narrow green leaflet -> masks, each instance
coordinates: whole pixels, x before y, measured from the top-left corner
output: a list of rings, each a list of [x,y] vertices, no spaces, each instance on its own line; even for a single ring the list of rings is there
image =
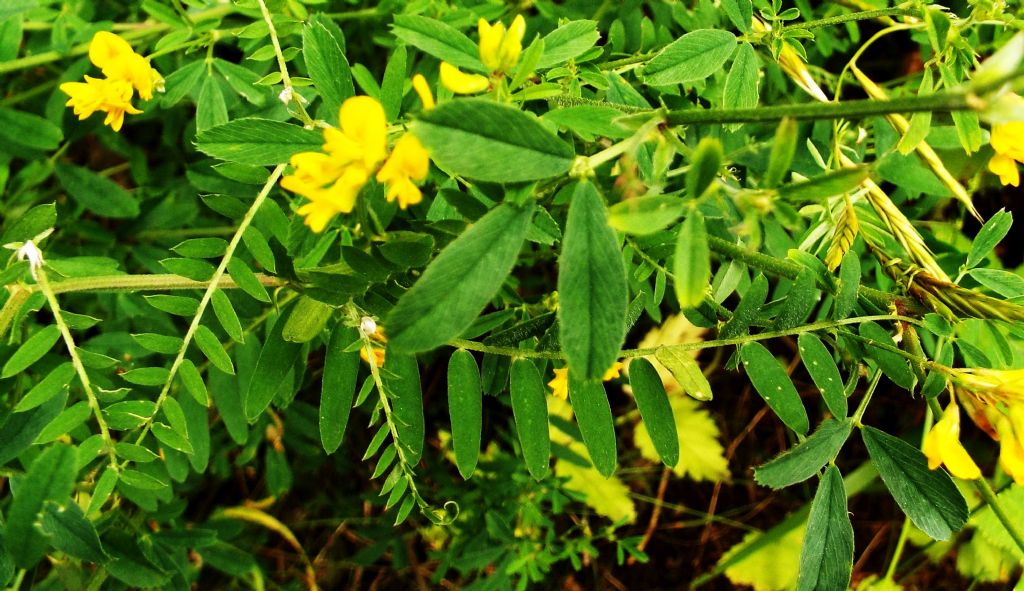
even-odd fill
[[[401,352],[425,351],[442,345],[466,330],[498,291],[517,260],[533,213],[533,206],[519,207],[504,203],[492,210],[446,247],[427,268],[414,286],[405,293],[390,313],[385,324],[389,332],[389,348]],[[456,299],[448,296],[457,291],[461,296]]]
[[[48,545],[47,539],[34,527],[47,501],[67,502],[74,486],[75,478],[76,452],[72,447],[60,443],[44,449],[32,463],[18,487],[7,514],[6,539],[18,543],[8,545],[8,551],[18,567],[27,569],[33,567],[42,557]]]
[[[536,67],[542,69],[561,64],[582,54],[595,45],[600,38],[596,22],[589,20],[578,20],[565,23],[544,37],[543,42],[544,51]]]
[[[6,464],[30,447],[43,430],[62,412],[69,396],[66,391],[61,391],[49,400],[30,410],[23,412],[15,412],[8,414],[0,425],[0,466]]]
[[[419,369],[415,356],[402,354],[389,350],[381,373],[387,395],[391,398],[399,441],[397,443],[405,449],[405,459],[411,465],[417,464],[422,454],[425,435],[425,423]]]
[[[920,450],[898,438],[871,427],[865,425],[862,429],[862,436],[872,461],[890,492],[903,511],[918,528],[935,540],[946,540],[965,525],[968,517],[968,510],[966,502],[949,475],[943,470],[930,470],[926,458]]]
[[[303,28],[302,35],[303,56],[309,75],[317,89],[322,100],[327,117],[335,118],[342,102],[355,94],[351,71],[340,40],[345,37],[336,23],[322,14],[315,14]]]
[[[864,166],[841,169],[803,181],[783,186],[778,189],[780,197],[796,203],[801,203],[809,201],[821,201],[829,197],[851,191],[856,188],[869,178],[869,168]]]
[[[538,480],[544,478],[549,471],[550,441],[547,406],[545,396],[545,387],[540,374],[533,362],[527,359],[515,359],[512,363],[510,375],[510,390],[512,407],[519,441],[522,449],[526,466],[531,475]]]
[[[205,407],[209,406],[209,394],[202,377],[192,360],[184,359],[179,367],[178,376],[185,388],[195,401]]]
[[[283,340],[282,331],[296,307],[292,305],[287,312],[282,312],[268,334],[261,350],[247,390],[244,394],[244,409],[246,418],[251,421],[260,415],[269,405],[278,389],[291,369],[302,348],[300,344]]]
[[[786,296],[780,312],[771,326],[769,330],[785,330],[799,325],[805,321],[812,311],[814,307],[818,302],[819,294],[816,286],[815,273],[811,268],[805,267],[799,273]]]
[[[560,299],[558,313],[560,341],[570,367],[583,379],[600,379],[616,360],[625,336],[625,317],[628,304],[628,288],[621,254],[614,231],[608,226],[604,204],[594,185],[588,182],[580,182],[575,188],[569,210],[561,254],[559,258],[558,289]]]
[[[425,113],[411,125],[416,136],[431,153],[431,158],[443,170],[475,180],[502,183],[522,182],[553,177],[566,173],[572,165],[574,154],[572,147],[550,132],[532,116],[516,108],[483,99],[462,99],[444,103]]]
[[[57,218],[56,203],[46,203],[37,205],[29,209],[15,220],[5,220],[6,226],[0,239],[0,245],[14,242],[23,242],[33,238],[42,232],[55,226]]]
[[[986,222],[973,241],[965,263],[966,267],[973,268],[985,260],[1008,233],[1012,225],[1013,217],[1011,213],[1001,209]]]
[[[0,137],[6,143],[25,148],[42,151],[49,151],[57,149],[63,139],[62,129],[45,118],[33,114],[6,108],[0,108]],[[4,20],[4,16],[0,16],[0,23]],[[0,15],[4,9],[0,8]]]
[[[797,589],[801,591],[829,591],[849,588],[853,564],[854,534],[847,507],[846,493],[842,477],[837,467],[833,465],[828,468],[819,483],[818,489],[812,502],[800,560],[800,568]]]
[[[480,373],[475,359],[471,353],[463,349],[454,351],[449,361],[447,373],[448,391],[448,404],[452,430],[453,447],[457,466],[461,476],[466,480],[471,477],[476,467],[480,450],[482,422],[482,385]]]
[[[299,152],[319,150],[323,143],[322,133],[284,122],[258,118],[240,118],[209,129],[197,134],[196,148],[209,156],[230,162],[249,165],[275,165],[287,162],[292,155]]]
[[[244,342],[244,332],[239,319],[230,300],[223,290],[217,289],[212,293],[211,303],[216,317],[221,326],[231,339],[236,342],[240,343]]]
[[[225,373],[234,374],[235,372],[230,357],[217,336],[209,328],[204,325],[199,325],[195,333],[195,341],[198,347],[212,364]]]
[[[736,44],[736,36],[729,32],[713,29],[702,29],[685,34],[659,52],[642,70],[643,81],[648,85],[663,86],[681,83],[690,83],[703,80],[722,68],[734,51]]]
[[[398,117],[404,92],[404,86],[407,79],[407,51],[405,45],[398,45],[393,51],[386,65],[381,86],[381,102],[385,110],[387,120],[393,120]]]
[[[655,355],[656,359],[670,371],[685,393],[696,400],[701,401],[710,401],[713,396],[710,385],[696,360],[690,351],[686,351],[670,346],[658,348]]]
[[[758,274],[754,279],[734,311],[733,316],[720,330],[720,338],[725,339],[734,338],[748,333],[750,325],[757,319],[768,294],[769,286],[768,282],[763,274]]]
[[[722,0],[721,7],[732,23],[741,31],[749,34],[752,30],[752,20],[753,8],[751,0]]]
[[[396,15],[392,27],[392,33],[399,39],[439,59],[460,67],[484,73],[486,69],[480,61],[478,45],[465,35],[452,27],[440,21],[417,15]]]
[[[798,344],[802,362],[819,390],[830,412],[836,417],[841,419],[846,417],[848,412],[848,405],[843,381],[838,368],[832,356],[818,337],[810,332],[799,335]]]
[[[616,230],[630,234],[643,236],[657,232],[667,227],[678,219],[682,213],[686,203],[676,195],[650,195],[622,201],[610,207],[608,211],[608,224]]]
[[[740,354],[745,371],[755,389],[783,422],[799,434],[806,434],[809,428],[809,420],[804,406],[790,378],[778,360],[761,343],[751,342],[742,347]]]
[[[202,132],[213,127],[227,123],[229,119],[225,100],[219,82],[212,74],[206,77],[201,87],[197,101],[196,114],[196,126],[197,132]]]
[[[834,459],[851,433],[852,423],[846,420],[840,421],[829,419],[823,423],[810,437],[768,462],[756,468],[754,472],[755,480],[761,485],[779,489],[804,481],[818,473],[822,466]]]
[[[50,372],[42,380],[35,384],[29,392],[20,400],[14,408],[14,413],[23,412],[35,408],[56,396],[66,389],[75,375],[75,370],[72,363],[66,362],[59,365]]]
[[[140,212],[138,201],[129,192],[120,185],[109,179],[85,168],[70,165],[58,164],[55,169],[56,174],[62,185],[73,199],[86,209],[104,217],[115,218],[135,218]]]
[[[306,343],[317,337],[323,329],[333,313],[333,308],[328,305],[307,296],[301,296],[295,305],[294,312],[289,316],[282,330],[282,338],[286,341],[297,343]]]
[[[700,212],[694,209],[689,214],[683,224],[677,239],[672,268],[674,276],[674,289],[681,308],[692,308],[701,303],[709,287],[711,275],[710,262],[710,252],[704,220]]]
[[[742,43],[740,45],[726,79],[723,99],[724,107],[731,109],[756,107],[759,99],[759,91],[758,86],[761,63],[756,51],[750,43]]]
[[[839,271],[839,283],[834,306],[834,318],[843,319],[849,316],[855,310],[861,275],[861,268],[859,255],[851,249],[844,254]]]
[[[346,347],[357,340],[359,336],[354,328],[339,325],[334,329],[326,350],[319,413],[319,429],[321,441],[325,451],[330,454],[336,451],[341,443],[351,411],[356,387],[359,368],[359,353],[355,351],[346,351]]]
[[[718,139],[711,137],[704,137],[694,150],[686,176],[685,180],[686,194],[695,200],[701,197],[711,189],[723,162],[724,157],[722,144]]]
[[[665,388],[657,371],[651,363],[643,358],[633,359],[629,366],[630,385],[640,413],[656,451],[666,466],[673,467],[679,462],[679,441],[676,429],[674,415]]]
[[[798,125],[795,119],[785,118],[780,122],[773,139],[768,165],[763,178],[763,185],[768,188],[774,188],[783,182],[786,174],[789,170],[796,151],[797,143]]]
[[[884,374],[897,385],[907,390],[911,390],[916,382],[916,378],[905,358],[894,352],[869,344],[867,347],[870,355]],[[894,342],[889,332],[875,322],[868,322],[861,325],[859,330],[860,336],[883,345],[894,346]]]
[[[45,355],[54,345],[61,336],[57,325],[49,325],[38,331],[25,341],[6,362],[0,372],[0,379],[8,378],[24,371]]]
[[[570,367],[569,378],[569,397],[575,417],[593,465],[602,476],[609,477],[614,473],[617,460],[616,439],[614,427],[614,421],[603,382],[599,379],[588,380],[576,378]]]
[[[88,520],[77,504],[70,501],[60,503],[50,501],[45,504],[42,512],[41,529],[49,538],[53,547],[75,558],[98,564],[105,562],[109,558],[104,550],[93,523]]]

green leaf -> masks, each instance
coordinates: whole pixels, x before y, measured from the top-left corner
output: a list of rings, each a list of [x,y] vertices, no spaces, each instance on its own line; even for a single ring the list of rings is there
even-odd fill
[[[548,426],[548,414],[545,396],[545,388],[540,374],[533,362],[528,359],[519,358],[512,361],[510,376],[510,389],[512,408],[518,436],[527,469],[536,480],[542,480],[549,472],[550,438]]]
[[[38,331],[23,343],[6,362],[0,374],[0,379],[7,378],[20,373],[27,369],[41,358],[50,350],[60,337],[60,333],[57,325],[49,325]]]
[[[70,361],[59,365],[51,371],[41,380],[35,384],[32,388],[16,405],[13,412],[17,413],[30,410],[52,399],[66,389],[75,376],[75,370]]]
[[[201,260],[173,257],[160,260],[159,263],[170,273],[198,281],[204,281],[208,280],[213,276],[215,269],[210,263]]]
[[[758,106],[759,94],[758,84],[761,64],[756,51],[750,43],[742,43],[740,45],[726,79],[724,88],[723,103],[724,107],[728,109],[752,108]]]
[[[205,407],[209,407],[209,394],[202,377],[192,361],[187,359],[183,359],[177,374],[185,388],[196,402]]]
[[[710,137],[704,137],[698,144],[692,155],[689,168],[686,175],[686,187],[687,195],[695,199],[700,198],[711,188],[721,166],[724,157],[722,145],[718,139]]]
[[[480,61],[478,46],[465,35],[452,27],[440,21],[417,15],[395,15],[391,32],[400,40],[419,49],[428,54],[459,67],[485,73],[486,69]]]
[[[335,118],[342,102],[355,94],[351,71],[340,40],[345,38],[339,26],[324,14],[315,14],[303,28],[302,35],[303,56],[309,76],[312,80],[324,104],[324,109],[330,117]]]
[[[412,131],[429,151],[434,162],[445,171],[479,181],[506,183],[530,181],[562,175],[571,167],[574,156],[572,147],[550,132],[533,117],[513,107],[482,99],[462,99],[444,103],[425,113],[412,124]]]
[[[751,0],[722,0],[721,5],[722,9],[736,28],[745,33],[750,33],[752,30],[752,21],[753,9]]]
[[[768,163],[763,180],[763,186],[767,188],[777,187],[784,179],[786,174],[789,170],[796,152],[798,127],[796,120],[791,118],[785,118],[780,121],[773,140]]]
[[[66,408],[55,418],[50,423],[46,425],[33,442],[34,444],[39,445],[49,443],[69,433],[76,428],[84,423],[91,415],[91,410],[87,401],[81,401]]]
[[[56,224],[56,203],[47,203],[32,207],[15,220],[6,219],[7,226],[0,240],[0,244],[6,244],[14,242],[22,242],[32,239],[49,228],[53,228]]]
[[[19,485],[7,515],[6,540],[18,542],[8,545],[8,551],[18,567],[28,569],[34,567],[43,556],[48,545],[46,538],[34,527],[47,501],[67,502],[74,487],[76,458],[76,451],[67,445],[57,444],[44,449],[32,463]]]
[[[642,236],[652,234],[664,229],[677,220],[683,211],[685,204],[678,196],[668,195],[651,195],[622,201],[610,207],[608,211],[608,224],[614,229],[625,233]]]
[[[63,139],[62,129],[45,118],[27,112],[0,107],[0,144],[42,151],[51,151],[57,149]],[[0,16],[0,22],[5,20]]]
[[[617,451],[614,423],[606,391],[600,379],[589,380],[577,378],[570,368],[569,377],[569,397],[576,420],[593,464],[600,474],[607,478],[615,472]]]
[[[179,432],[170,426],[160,422],[154,422],[151,426],[151,430],[158,441],[163,445],[186,454],[192,454],[194,450],[188,438],[185,434]]]
[[[869,178],[869,168],[864,166],[845,168],[812,178],[808,180],[783,186],[778,189],[780,197],[795,203],[801,203],[809,201],[816,201],[820,202],[830,197],[854,190]]]
[[[931,127],[932,113],[928,111],[914,113],[911,117],[909,127],[897,144],[897,149],[901,155],[908,155],[916,149],[927,136]],[[925,68],[922,74],[921,82],[917,92],[917,96],[925,96],[933,93],[933,77],[931,68]]]
[[[257,263],[272,273],[276,272],[276,261],[272,250],[266,238],[260,230],[254,226],[249,226],[243,234],[243,241],[246,247]]]
[[[535,68],[543,69],[561,64],[582,54],[594,46],[600,38],[596,22],[589,20],[576,20],[565,23],[544,37],[544,51]]]
[[[220,85],[213,75],[208,75],[201,86],[197,101],[195,120],[197,132],[201,133],[214,127],[227,123],[229,119],[227,108]]]
[[[321,133],[284,122],[257,118],[240,118],[209,129],[197,134],[196,148],[209,156],[230,162],[249,165],[275,165],[286,162],[297,152],[320,150],[324,140]]]
[[[233,341],[239,343],[244,343],[244,335],[242,326],[231,302],[222,289],[216,289],[213,293],[211,299],[212,306],[219,323],[224,330]]]
[[[836,417],[841,419],[846,418],[848,411],[848,405],[843,381],[833,357],[825,347],[817,336],[811,333],[802,333],[798,339],[798,346],[802,362],[821,394],[830,412]]]
[[[389,349],[382,370],[383,381],[387,394],[391,398],[397,428],[398,442],[405,450],[405,459],[411,465],[417,464],[422,456],[425,433],[425,421],[419,370],[415,356],[398,353]]]
[[[281,314],[268,334],[264,343],[243,400],[245,415],[250,422],[256,419],[268,406],[287,375],[293,366],[302,349],[301,344],[283,340],[282,330],[297,307],[292,305],[287,311]]]
[[[900,439],[865,425],[862,429],[862,436],[872,461],[893,497],[912,523],[933,539],[945,540],[964,526],[969,516],[966,502],[949,475],[943,470],[929,470],[927,460],[921,451]]]
[[[656,370],[650,362],[643,358],[632,360],[629,367],[630,385],[642,418],[648,433],[659,456],[666,466],[672,467],[679,462],[679,441],[672,409],[662,381]]]
[[[385,323],[389,331],[389,348],[399,352],[415,352],[429,350],[444,344],[467,329],[498,291],[517,259],[533,214],[533,205],[522,208],[507,204],[498,206],[471,226],[443,250],[426,269],[414,286],[404,294],[390,313]],[[454,292],[459,292],[459,299],[449,297]]]
[[[196,60],[180,68],[166,77],[165,84],[166,91],[161,99],[161,107],[168,108],[173,106],[190,94],[207,72],[205,60]]]
[[[111,429],[120,430],[133,429],[140,426],[150,419],[156,413],[157,408],[154,402],[147,400],[130,400],[112,404],[103,409],[103,414]]]
[[[861,267],[859,255],[851,249],[845,253],[840,265],[838,287],[835,299],[834,310],[834,318],[838,320],[848,317],[854,310],[856,306],[861,276]]]
[[[745,371],[755,389],[783,422],[799,434],[806,434],[809,428],[809,422],[806,410],[790,378],[781,364],[762,344],[751,342],[741,347],[740,354]]]
[[[257,84],[260,78],[255,72],[232,62],[218,58],[214,58],[213,63],[217,71],[223,76],[224,80],[233,91],[252,104],[258,106],[262,106],[266,103],[268,94],[265,89]]]
[[[897,385],[907,390],[911,390],[916,382],[916,378],[906,359],[897,353],[869,344],[867,346],[869,354],[884,374]],[[874,322],[866,322],[859,327],[860,336],[870,340],[868,342],[875,342],[889,346],[895,346],[889,331]]]
[[[476,467],[480,450],[482,422],[482,386],[480,374],[476,361],[472,354],[463,349],[458,349],[452,355],[449,361],[447,374],[448,388],[448,404],[452,430],[453,445],[457,466],[461,476],[466,480],[471,477]]]
[[[259,281],[259,280],[246,263],[237,258],[232,258],[228,263],[227,268],[230,276],[238,285],[241,290],[255,299],[262,302],[268,303],[271,301],[266,289]]]
[[[817,289],[814,271],[808,267],[804,267],[793,282],[778,315],[769,330],[786,330],[797,326],[804,322],[819,300],[819,293]]]
[[[198,302],[195,298],[188,297],[159,294],[157,295],[143,296],[147,303],[159,310],[172,314],[180,316],[194,316],[198,308]]]
[[[209,328],[204,325],[199,325],[196,330],[194,336],[196,344],[202,352],[213,365],[222,371],[233,375],[235,371],[230,357],[217,336]]]
[[[282,338],[286,341],[297,343],[306,343],[318,337],[333,313],[333,307],[306,296],[301,296],[295,305],[294,311],[288,318],[282,332]]]
[[[674,288],[680,307],[684,309],[696,307],[702,302],[710,284],[711,273],[710,264],[710,251],[703,217],[698,210],[693,209],[685,220],[679,232],[673,259]]]
[[[977,234],[972,244],[965,263],[966,267],[971,268],[975,267],[984,261],[995,249],[1012,227],[1013,217],[1011,213],[1001,209],[988,220]]]
[[[649,62],[643,67],[642,74],[644,83],[655,86],[664,86],[682,83],[690,83],[703,80],[722,68],[734,51],[736,44],[736,36],[729,32],[715,29],[701,29],[684,35],[664,48]]]
[[[583,379],[600,379],[616,360],[625,337],[625,316],[628,303],[628,291],[622,257],[614,231],[608,225],[604,206],[595,186],[589,182],[579,182],[575,188],[569,210],[561,254],[558,261],[558,281],[559,303],[558,313],[560,341],[570,367]]]
[[[761,485],[779,489],[804,481],[818,473],[823,466],[834,459],[851,433],[852,423],[846,420],[840,421],[829,419],[823,423],[810,437],[768,462],[754,469],[755,480]]]
[[[109,558],[104,549],[95,528],[75,502],[56,503],[52,501],[45,503],[42,513],[41,531],[48,536],[53,547],[73,557],[92,563],[101,564]]]
[[[133,384],[147,386],[162,386],[167,380],[169,376],[169,370],[162,367],[144,367],[127,371],[121,374],[122,379]]]
[[[30,447],[39,435],[63,410],[68,397],[66,392],[59,392],[57,396],[33,409],[23,412],[16,412],[8,414],[0,425],[0,466],[6,464]]]
[[[224,240],[220,238],[209,237],[209,238],[186,239],[170,249],[183,257],[192,258],[214,258],[221,257],[226,250],[228,243]]]
[[[655,355],[656,359],[670,371],[672,375],[686,394],[698,401],[711,401],[713,396],[709,382],[691,352],[668,346],[658,347]]]
[[[391,56],[388,60],[383,77],[381,87],[381,102],[384,108],[387,120],[393,120],[398,117],[404,95],[405,83],[407,79],[407,53],[405,45],[397,45],[393,51]]]
[[[108,218],[133,218],[138,216],[140,212],[139,204],[131,194],[117,183],[90,170],[75,166],[58,164],[54,170],[61,184],[72,198],[89,211]]]
[[[319,429],[322,445],[328,454],[334,453],[341,444],[351,411],[359,368],[359,354],[355,351],[346,351],[346,347],[360,337],[354,328],[339,325],[333,331],[326,350],[319,413]]]
[[[844,483],[838,468],[833,465],[828,468],[819,483],[818,489],[812,502],[800,560],[800,569],[797,590],[804,591],[848,589],[853,566],[854,534],[848,511]]]
[[[734,338],[748,333],[749,327],[759,316],[767,296],[769,287],[768,282],[763,274],[758,274],[754,279],[734,311],[733,316],[720,330],[719,338],[724,339]]]

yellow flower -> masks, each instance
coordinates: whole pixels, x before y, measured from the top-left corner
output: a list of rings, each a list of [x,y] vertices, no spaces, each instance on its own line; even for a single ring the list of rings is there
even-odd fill
[[[386,356],[385,349],[381,348],[373,347],[374,364],[378,367],[382,367],[384,364]],[[366,348],[360,348],[360,357],[364,362],[369,363],[369,359],[366,352]]]
[[[959,441],[960,425],[959,407],[952,402],[945,410],[941,418],[933,427],[925,437],[923,450],[928,459],[929,467],[933,470],[944,464],[953,476],[967,480],[973,480],[981,477],[981,472],[979,468]]]
[[[486,67],[492,71],[499,72],[507,72],[515,66],[520,56],[522,49],[522,40],[524,36],[526,25],[522,15],[518,15],[508,29],[500,22],[490,25],[486,20],[481,18],[478,22],[479,44],[479,51],[481,60]]]
[[[297,213],[306,217],[304,223],[317,233],[322,232],[333,216],[351,212],[360,191],[369,179],[366,169],[359,165],[354,165],[343,168],[336,179],[324,180],[323,169],[330,166],[322,161],[331,159],[328,155],[310,152],[297,154],[291,158],[291,163],[295,168],[295,173],[282,178],[281,187],[308,198],[310,202],[298,208]]]
[[[412,79],[412,85],[415,91],[418,95],[423,105],[423,110],[426,111],[432,109],[435,105],[434,97],[430,87],[424,76],[420,74],[416,74]]]
[[[568,398],[568,367],[565,368],[557,368],[553,370],[554,378],[546,384],[551,388],[554,397],[564,400]],[[602,381],[608,381],[620,377],[621,372],[624,367],[623,363],[616,361],[602,376]]]
[[[386,199],[390,202],[397,198],[400,208],[404,209],[408,206],[419,203],[422,199],[421,191],[412,180],[423,181],[426,177],[429,167],[429,154],[416,137],[407,132],[396,144],[391,155],[381,168],[376,177],[377,181],[387,185]]]
[[[151,100],[154,88],[162,91],[163,79],[157,71],[151,67],[149,60],[136,53],[127,41],[113,33],[101,31],[95,34],[89,46],[90,61],[102,70],[103,74],[110,79],[127,81],[136,89],[143,100]]]
[[[1015,432],[1014,426],[1007,417],[1000,415],[996,421],[996,430],[998,434],[1000,443],[1000,464],[1006,473],[1011,476],[1017,484],[1024,485],[1024,442],[1024,433]]]
[[[387,156],[387,122],[383,107],[377,100],[367,96],[356,96],[348,99],[343,103],[339,111],[340,129],[329,128],[324,130],[325,143],[323,149],[343,164],[359,162],[370,171]]]
[[[1024,369],[1015,369],[1003,370],[983,368],[955,368],[950,370],[951,375],[958,384],[989,404],[993,404],[1000,401],[1011,403],[1018,401],[1024,401]]]
[[[119,131],[123,124],[125,114],[138,114],[142,112],[132,106],[131,101],[133,92],[131,84],[126,81],[93,78],[85,75],[85,82],[70,82],[61,84],[59,89],[70,97],[65,106],[73,107],[73,111],[82,121],[98,111],[108,113],[103,123],[109,126],[115,131]]]
[[[1008,122],[1010,123],[994,124],[992,127],[990,143],[997,154],[989,162],[988,167],[990,171],[998,175],[1004,185],[1018,186],[1020,180],[1017,162],[1024,163],[1024,122]]]
[[[486,91],[490,85],[490,81],[484,76],[477,74],[468,74],[461,71],[456,67],[446,62],[442,62],[440,66],[440,80],[443,86],[454,93],[459,94],[475,94]]]

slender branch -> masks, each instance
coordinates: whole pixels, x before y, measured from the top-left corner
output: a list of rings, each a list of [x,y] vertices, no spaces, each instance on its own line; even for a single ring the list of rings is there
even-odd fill
[[[1014,518],[1009,515],[991,487],[987,480],[984,477],[974,481],[975,486],[981,495],[983,499],[992,509],[997,518],[1006,530],[1020,551],[1024,553],[1024,532],[1021,531],[1019,524],[1019,519]]]
[[[211,300],[213,294],[217,289],[229,263],[246,230],[249,226],[260,208],[276,184],[286,165],[282,164],[275,168],[241,221],[232,239],[229,243],[219,265],[212,276],[204,293],[198,305],[197,310],[187,331],[183,338],[182,344],[170,368],[167,379],[156,401],[156,410],[141,427],[141,431],[137,441],[141,442],[148,433],[156,414],[167,397],[177,372],[184,359],[192,339],[200,324],[206,308]]]
[[[111,467],[117,472],[117,457],[115,447],[97,398],[93,391],[90,379],[78,353],[74,339],[63,317],[59,303],[54,292],[50,287],[47,275],[43,267],[36,270],[37,284],[47,300],[59,331],[63,338],[73,365],[87,398],[90,407],[100,429],[100,435],[109,458]]]
[[[286,61],[284,57],[275,26],[274,26],[271,14],[266,4],[265,0],[257,0],[264,20],[267,26],[281,76],[287,102],[293,102],[296,106],[300,117],[306,125],[312,126],[314,123],[311,117],[306,110],[303,103],[304,99],[301,95],[295,92],[289,73]]]
[[[861,425],[861,421],[871,399],[879,383],[882,376],[882,372],[876,369],[871,378],[867,389],[852,418],[852,424],[856,426]]]
[[[215,282],[218,289],[235,289],[240,287],[233,277],[222,275],[215,280],[199,281],[172,274],[141,274],[139,275],[101,275],[68,279],[50,284],[55,294],[78,292],[120,292],[207,289]],[[264,274],[256,274],[257,280],[265,287],[280,287],[288,284],[287,280]],[[24,290],[30,293],[39,290],[38,286],[29,286]]]
[[[895,16],[918,16],[919,13],[915,10],[906,8],[895,7],[891,8],[851,13],[836,16],[823,18],[785,26],[779,29],[782,33],[788,30],[807,30],[863,20],[870,20]]]

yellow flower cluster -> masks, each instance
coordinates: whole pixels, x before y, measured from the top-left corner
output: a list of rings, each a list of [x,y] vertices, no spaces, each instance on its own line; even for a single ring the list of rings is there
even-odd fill
[[[1001,124],[996,124],[992,126],[990,143],[996,153],[988,163],[989,170],[998,176],[1004,185],[1019,186],[1020,178],[1017,163],[1024,163],[1024,122],[1010,122]]]
[[[305,223],[315,232],[321,232],[335,215],[352,212],[359,193],[376,170],[376,180],[387,186],[386,198],[390,201],[397,200],[402,209],[422,201],[421,191],[413,181],[425,180],[429,166],[429,155],[417,138],[408,132],[399,139],[389,157],[387,147],[387,122],[383,107],[377,100],[367,96],[358,96],[346,99],[339,111],[339,128],[324,129],[323,152],[304,152],[293,155],[290,162],[295,171],[282,179],[281,186],[310,200],[296,211],[305,217]],[[425,82],[418,74],[412,84],[422,98],[425,89],[429,100],[424,100],[425,109],[434,105]]]
[[[551,388],[554,397],[564,400],[568,398],[568,367],[554,369],[554,378],[546,384]],[[619,377],[624,366],[621,362],[616,361],[602,376],[602,381],[608,381]]]
[[[482,18],[478,22],[479,44],[479,53],[482,63],[497,77],[503,76],[515,67],[522,51],[522,42],[526,27],[525,20],[519,14],[507,29],[500,21],[492,25]],[[439,73],[440,83],[456,94],[475,94],[486,91],[490,86],[490,78],[479,74],[468,74],[461,71],[455,66],[446,62],[442,62]]]
[[[955,403],[951,403],[945,410],[941,418],[933,427],[926,436],[924,441],[923,450],[928,459],[929,467],[933,470],[944,464],[952,475],[962,479],[973,480],[981,477],[981,471],[959,440],[960,426],[960,415],[959,408]]]
[[[162,92],[164,80],[150,64],[148,59],[136,53],[128,42],[113,33],[102,31],[95,34],[89,45],[89,57],[91,62],[103,72],[105,78],[101,79],[85,76],[83,82],[69,82],[60,85],[60,89],[70,97],[66,103],[82,121],[98,111],[107,113],[104,123],[117,132],[122,128],[125,114],[138,114],[142,111],[134,107],[131,102],[134,92],[138,91],[139,97],[144,100],[151,100],[154,90]]]

